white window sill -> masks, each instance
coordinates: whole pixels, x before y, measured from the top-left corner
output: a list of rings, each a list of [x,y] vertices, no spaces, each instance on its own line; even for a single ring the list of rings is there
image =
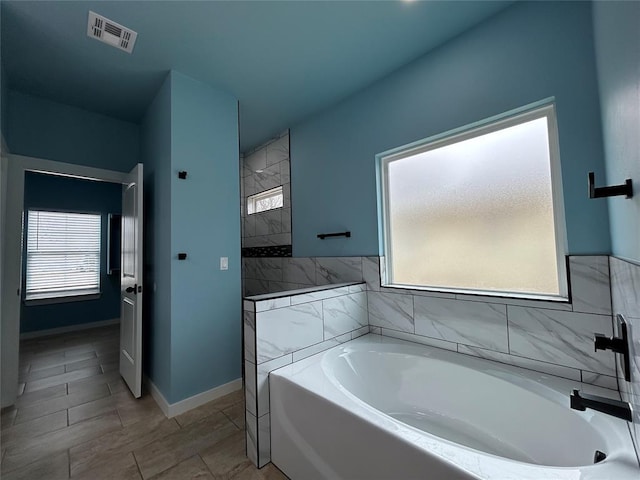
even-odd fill
[[[63,294],[59,293],[55,294],[44,294],[31,296],[25,299],[24,304],[27,306],[43,305],[50,304],[66,303],[84,301],[95,300],[101,298],[101,292],[97,291],[91,291],[93,292],[81,293]]]

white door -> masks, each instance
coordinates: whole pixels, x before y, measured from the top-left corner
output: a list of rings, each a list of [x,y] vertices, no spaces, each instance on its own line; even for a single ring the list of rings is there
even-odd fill
[[[143,290],[142,283],[143,261],[143,164],[138,164],[129,174],[127,183],[123,185],[121,253],[121,310],[120,341],[120,373],[131,391],[136,398],[141,397],[142,369],[142,302]]]

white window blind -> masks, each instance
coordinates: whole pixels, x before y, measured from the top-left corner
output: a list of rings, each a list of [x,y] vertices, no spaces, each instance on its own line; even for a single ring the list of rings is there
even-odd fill
[[[100,255],[101,215],[78,213],[71,213],[29,210],[28,215],[26,286],[26,299],[30,300],[97,293],[100,291]]]

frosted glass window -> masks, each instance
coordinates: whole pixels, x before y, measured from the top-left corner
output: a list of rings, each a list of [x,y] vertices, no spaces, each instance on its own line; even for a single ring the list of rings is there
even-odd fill
[[[387,274],[387,284],[431,288],[444,290],[492,292],[496,294],[528,294],[536,296],[566,297],[563,272],[564,256],[557,233],[554,199],[552,156],[556,150],[550,142],[550,128],[554,128],[553,107],[547,107],[406,150],[382,158],[384,190]]]
[[[247,197],[247,213],[249,215],[274,209],[283,207],[283,191],[282,186],[278,186],[278,187]]]

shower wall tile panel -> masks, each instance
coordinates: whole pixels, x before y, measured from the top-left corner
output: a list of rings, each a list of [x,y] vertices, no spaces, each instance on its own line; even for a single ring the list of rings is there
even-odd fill
[[[413,304],[413,296],[404,294],[387,293],[377,292],[368,292],[368,300],[369,322],[370,325],[402,331],[410,333],[415,333],[414,313]]]
[[[324,325],[324,339],[330,339],[364,326],[368,326],[367,305],[367,295],[364,291],[328,299],[322,301]]]
[[[593,352],[593,333],[613,334],[612,314],[623,313],[631,324],[635,352],[640,351],[640,297],[640,266],[616,258],[603,256],[572,256],[569,260],[572,297],[570,303],[460,294],[381,287],[379,270],[384,269],[383,257],[280,258],[273,260],[244,259],[245,288],[263,288],[254,294],[353,280],[363,282],[362,286],[343,287],[291,296],[289,306],[258,312],[255,321],[258,365],[286,356],[296,361],[368,332],[407,340],[558,376],[609,389],[616,389],[615,357],[609,352]],[[640,359],[635,354],[633,363],[634,381],[628,384],[618,378],[623,393],[635,406],[636,415],[640,417]],[[279,316],[288,327],[276,326],[264,331],[266,337],[261,339],[261,315],[267,315],[264,325],[275,325],[273,313],[301,307],[306,314],[286,314]],[[256,422],[267,413],[256,384]],[[260,369],[264,386],[270,368]],[[349,332],[339,333],[357,325],[362,326]],[[366,289],[366,293],[357,292],[355,288]],[[359,317],[365,312],[368,322]],[[256,445],[256,454],[264,449]]]
[[[366,285],[343,286],[295,295],[256,300],[244,299],[245,404],[247,455],[255,465],[262,466],[270,461],[269,390],[268,376],[271,371],[368,333],[369,328],[366,310]],[[245,259],[245,269],[249,260],[266,260],[250,264],[255,271],[278,270],[282,259]],[[299,274],[309,265],[300,261],[292,270]]]
[[[508,306],[509,333],[510,353],[547,362],[609,375],[615,375],[614,355],[609,351],[594,352],[593,333],[601,333],[609,336],[613,334],[611,316],[587,314],[512,306]]]
[[[609,259],[605,256],[572,256],[570,260],[573,311],[578,312],[611,315],[611,293],[609,273]]]
[[[500,352],[508,352],[508,341],[506,309],[506,305],[414,296],[415,333],[421,335],[448,341],[486,348]]]
[[[619,354],[618,358],[618,379],[621,395],[623,400],[631,403],[633,407],[633,423],[629,424],[637,454],[640,462],[640,265],[614,257],[610,257],[613,315],[622,314],[628,324],[631,372],[631,381],[627,382],[624,377]],[[617,336],[621,333],[616,331]]]
[[[242,158],[241,206],[242,226],[242,247],[255,247],[285,245],[291,245],[290,163],[289,156],[289,135],[287,131],[285,134]],[[274,188],[282,185],[283,191],[283,208],[248,215],[246,209],[246,197]],[[255,277],[246,278],[261,279]]]
[[[278,357],[313,344],[323,341],[323,326],[322,301],[308,303],[256,313],[256,357],[258,364]]]
[[[342,282],[359,281],[363,281],[362,268],[362,257],[316,257],[316,285],[324,285]]]

